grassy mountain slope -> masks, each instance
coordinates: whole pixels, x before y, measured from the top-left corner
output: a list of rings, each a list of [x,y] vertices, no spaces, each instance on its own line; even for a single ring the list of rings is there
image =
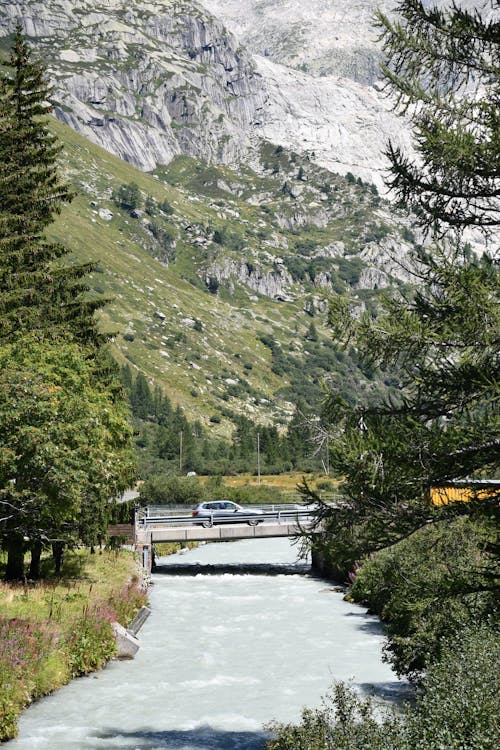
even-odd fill
[[[102,315],[102,327],[115,333],[113,346],[119,362],[129,362],[143,372],[194,418],[224,434],[231,429],[231,414],[242,413],[258,421],[286,424],[299,394],[310,402],[320,396],[320,380],[327,371],[348,394],[350,373],[357,363],[332,348],[325,325],[326,294],[355,286],[361,305],[372,305],[383,285],[394,282],[387,260],[389,250],[408,240],[408,228],[393,219],[389,208],[370,186],[331,174],[282,149],[264,143],[258,163],[237,173],[223,167],[212,167],[188,157],[180,157],[156,175],[143,173],[89,142],[54,119],[53,128],[64,145],[62,165],[78,194],[51,229],[51,235],[69,247],[80,259],[90,259],[99,264],[91,279],[93,293],[111,298]],[[117,206],[113,197],[122,185],[138,185],[141,205],[134,212]]]

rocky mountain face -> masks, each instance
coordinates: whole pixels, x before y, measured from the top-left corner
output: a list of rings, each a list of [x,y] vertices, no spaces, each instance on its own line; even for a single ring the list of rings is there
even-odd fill
[[[335,349],[325,315],[330,293],[352,291],[358,309],[375,310],[382,289],[407,281],[401,258],[420,238],[380,193],[381,151],[388,133],[399,139],[401,127],[381,96],[374,71],[376,51],[367,20],[372,0],[353,4],[366,10],[364,31],[349,45],[350,31],[341,32],[341,3],[308,2],[307,35],[300,44],[288,29],[299,15],[299,2],[231,2],[172,0],[98,0],[27,2],[0,3],[0,53],[9,45],[6,37],[20,19],[32,46],[48,65],[56,103],[53,127],[65,145],[63,167],[78,196],[53,229],[54,236],[82,259],[96,261],[98,268],[92,278],[93,293],[114,299],[103,314],[103,324],[116,334],[116,357],[143,372],[204,425],[220,424],[228,435],[234,414],[252,415],[258,420],[286,424],[299,397],[312,406],[322,398],[321,380],[325,375],[348,394],[357,359]],[[323,33],[336,8],[344,69],[333,74],[332,39]],[[132,210],[119,199],[121,189],[138,185],[139,197]],[[290,46],[271,45],[273,29],[281,26]],[[256,12],[279,13],[274,28],[266,15],[259,27]],[[367,379],[366,388],[378,387]]]
[[[45,2],[22,2],[4,5],[0,9],[0,28],[3,35],[20,19],[31,42],[47,63],[55,86],[56,116],[95,143],[148,172],[158,164],[168,164],[176,154],[185,153],[209,161],[234,163],[243,158],[251,147],[252,125],[257,110],[263,106],[265,94],[252,60],[226,31],[223,25],[189,1],[135,2],[112,0],[105,3],[83,1],[77,4],[60,0]]]
[[[31,42],[47,62],[56,89],[57,117],[97,144],[146,171],[170,162],[177,154],[187,154],[214,163],[235,165],[242,161],[251,162],[258,142],[263,139],[309,155],[314,162],[340,173],[351,172],[381,187],[384,162],[381,151],[388,136],[398,141],[405,138],[401,123],[392,113],[376,79],[379,54],[371,21],[377,0],[360,0],[347,4],[339,0],[313,0],[305,4],[296,0],[261,2],[254,0],[148,0],[111,0],[103,2],[48,0],[4,3],[0,6],[0,35],[6,35],[20,19]]]
[[[214,283],[284,302],[318,290],[326,291],[352,284],[362,289],[380,289],[403,275],[392,257],[408,250],[401,243],[402,219],[393,222],[388,207],[380,204],[376,184],[381,184],[382,148],[388,133],[398,138],[402,124],[390,114],[378,90],[376,70],[379,53],[372,24],[376,0],[356,0],[347,8],[340,0],[310,0],[306,11],[298,0],[199,0],[100,0],[21,2],[0,5],[0,34],[8,34],[19,20],[38,54],[46,61],[54,86],[55,112],[58,119],[91,141],[144,171],[164,170],[186,155],[198,160],[197,178],[180,185],[197,201],[200,192],[213,201],[214,220],[186,232],[190,245],[207,251],[197,262],[197,275],[205,284]],[[250,221],[232,200],[253,205],[258,216],[255,237],[245,225]],[[211,180],[202,164],[229,165],[234,169],[227,185],[217,172]],[[158,254],[161,263],[171,263],[175,254],[168,245]],[[360,185],[345,183],[334,173],[356,175]],[[175,167],[166,179],[177,180]],[[168,235],[171,227],[153,230]],[[214,232],[225,237],[214,243]]]
[[[276,63],[308,73],[313,77],[334,76],[352,80],[370,87],[379,79],[378,69],[381,57],[374,21],[376,7],[387,13],[395,4],[394,0],[381,0],[377,2],[369,0],[307,0],[267,0],[199,0],[215,16],[221,19],[235,35],[253,54],[266,57]]]
[[[49,228],[51,238],[70,248],[77,258],[96,264],[89,281],[92,296],[110,300],[101,313],[102,328],[113,333],[115,358],[142,373],[209,430],[230,436],[236,415],[250,417],[259,422],[285,425],[293,416],[297,399],[314,409],[323,397],[322,382],[326,378],[349,398],[360,371],[355,352],[342,352],[334,344],[326,314],[330,293],[351,290],[357,309],[374,310],[383,288],[397,284],[403,270],[396,259],[417,240],[408,221],[378,194],[375,187],[352,176],[334,175],[303,156],[268,143],[260,145],[258,172],[245,165],[234,170],[224,165],[210,165],[192,157],[178,156],[166,167],[147,174],[109,154],[54,118],[51,127],[64,147],[61,166],[75,190],[76,198]],[[362,376],[364,393],[379,387],[372,372]],[[134,204],[122,200],[123,188],[136,185]]]
[[[369,86],[377,85],[382,51],[377,40],[378,32],[374,22],[377,8],[390,17],[398,0],[305,0],[200,0],[201,4],[216,17],[224,22],[228,28],[247,49],[257,56],[264,56],[276,63],[309,73],[313,77],[336,76]],[[478,7],[478,0],[458,0],[457,4],[470,10]],[[424,5],[442,7],[450,4],[450,0],[424,0]],[[483,14],[493,14],[493,4],[485,0]]]

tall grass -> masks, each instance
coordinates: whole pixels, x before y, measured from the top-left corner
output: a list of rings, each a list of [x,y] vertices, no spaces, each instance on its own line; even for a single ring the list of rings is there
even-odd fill
[[[64,577],[33,585],[0,585],[0,602],[2,615],[0,619],[0,742],[16,735],[18,718],[23,708],[36,699],[59,688],[73,677],[102,668],[115,653],[115,640],[111,623],[116,620],[126,627],[146,600],[146,593],[137,574],[135,561],[130,553],[105,552],[101,555],[93,556],[81,552],[70,556],[66,566],[66,574],[75,572],[75,565],[80,570],[81,578]]]

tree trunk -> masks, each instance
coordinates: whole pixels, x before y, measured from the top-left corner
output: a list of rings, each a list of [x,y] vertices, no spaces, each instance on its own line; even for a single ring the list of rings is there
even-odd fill
[[[24,566],[24,553],[25,543],[23,537],[19,534],[11,533],[7,540],[6,547],[8,556],[4,580],[9,581],[22,581],[25,579]]]
[[[52,550],[54,565],[54,571],[56,575],[59,575],[61,572],[63,560],[64,542],[60,541],[52,543]]]
[[[42,550],[42,545],[40,541],[33,542],[31,549],[31,558],[29,570],[28,574],[28,578],[32,580],[38,580],[40,577],[40,562]]]

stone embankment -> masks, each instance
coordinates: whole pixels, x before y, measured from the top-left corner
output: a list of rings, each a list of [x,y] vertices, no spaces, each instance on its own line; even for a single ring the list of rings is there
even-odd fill
[[[149,607],[143,606],[127,628],[124,627],[117,622],[113,622],[113,630],[115,635],[117,650],[117,659],[127,659],[134,658],[140,646],[140,642],[137,636],[137,634],[151,613]]]

